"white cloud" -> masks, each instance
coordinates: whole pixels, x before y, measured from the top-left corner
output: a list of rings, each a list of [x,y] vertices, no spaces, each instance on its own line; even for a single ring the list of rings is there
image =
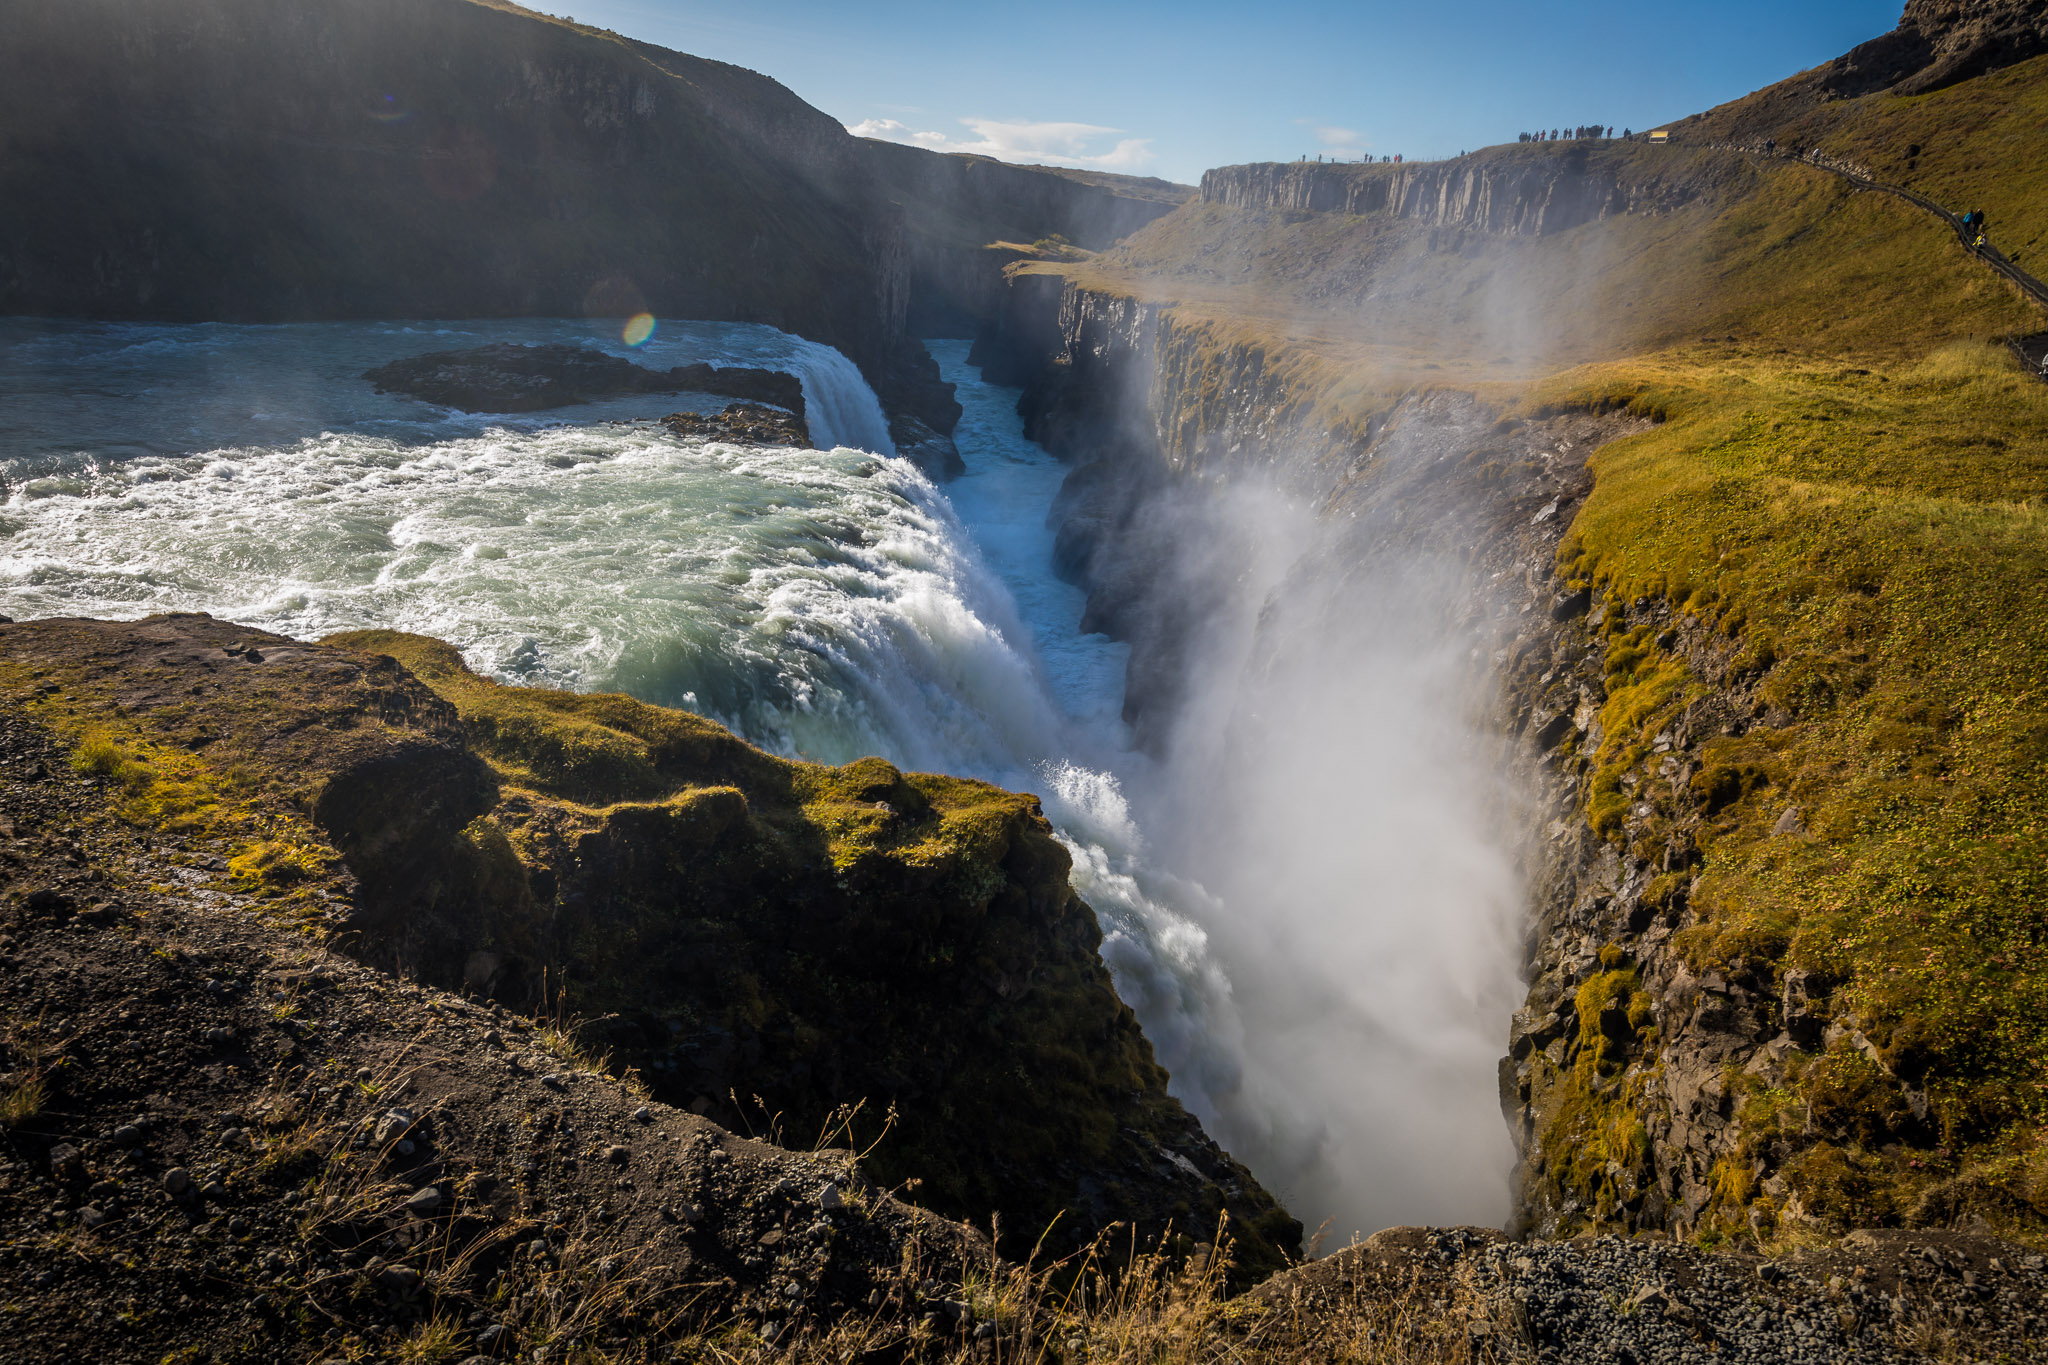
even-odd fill
[[[959,121],[976,136],[970,139],[927,130],[915,130],[894,118],[871,118],[847,127],[852,135],[920,146],[939,152],[975,154],[1012,162],[1045,164],[1136,173],[1152,161],[1151,139],[1115,137],[1124,130],[1082,123],[968,118]]]
[[[1365,156],[1371,145],[1370,140],[1359,131],[1338,126],[1318,124],[1309,119],[1296,119],[1296,124],[1310,129],[1323,155],[1337,159],[1354,159]]]

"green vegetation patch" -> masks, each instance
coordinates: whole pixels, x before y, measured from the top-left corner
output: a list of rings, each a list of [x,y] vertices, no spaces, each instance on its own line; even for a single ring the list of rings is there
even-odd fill
[[[1682,938],[1692,963],[1772,981],[1788,968],[1809,972],[1829,990],[1832,1016],[1870,1046],[1824,1057],[1787,1084],[1821,1126],[1783,1140],[1816,1149],[1787,1170],[1806,1211],[1844,1225],[1879,1208],[1910,1217],[1897,1196],[1932,1165],[2022,1171],[2048,1113],[2048,616],[2048,392],[1992,343],[1948,343],[1917,362],[1849,366],[1755,354],[1731,359],[1684,352],[1562,377],[1548,392],[1549,401],[1657,409],[1666,423],[1599,454],[1596,486],[1561,553],[1564,570],[1620,602],[1660,597],[1727,640],[1724,684],[1754,689],[1759,727],[1707,743],[1690,787],[1708,814],[1694,924]],[[1701,682],[1644,631],[1609,636],[1610,693],[1589,811],[1596,829],[1618,832],[1626,776],[1642,770],[1644,728]],[[2006,1182],[1980,1200],[2013,1229],[2048,1227],[2033,1184]],[[1899,1125],[1902,1086],[1925,1092],[1925,1117]],[[1892,1173],[1897,1189],[1880,1199],[1876,1167]],[[1800,814],[1794,833],[1776,832],[1788,807]],[[1764,1107],[1744,1124],[1773,1129]]]
[[[714,790],[740,793],[747,814],[802,842],[820,841],[841,872],[878,857],[915,868],[941,871],[1001,858],[1017,819],[1037,819],[1037,799],[976,781],[926,774],[904,774],[881,758],[866,758],[839,768],[780,759],[745,743],[721,725],[689,712],[650,705],[626,696],[504,686],[470,671],[454,648],[442,642],[395,631],[338,634],[323,643],[392,656],[457,708],[470,739],[510,786],[555,799],[596,820],[629,805],[661,806],[686,819],[695,798]]]

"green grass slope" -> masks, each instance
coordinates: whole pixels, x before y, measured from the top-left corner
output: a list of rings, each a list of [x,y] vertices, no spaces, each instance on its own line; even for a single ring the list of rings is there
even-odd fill
[[[2044,241],[2048,241],[2048,100],[2048,57],[2039,57],[1924,96],[1899,96],[1881,93],[1848,100],[1808,101],[1775,87],[1706,114],[1684,126],[1683,136],[1752,141],[1769,135],[1785,146],[1812,147],[1867,168],[1880,181],[1912,189],[1960,213],[1975,208],[1989,215],[1993,241],[2018,263],[2039,275]]]

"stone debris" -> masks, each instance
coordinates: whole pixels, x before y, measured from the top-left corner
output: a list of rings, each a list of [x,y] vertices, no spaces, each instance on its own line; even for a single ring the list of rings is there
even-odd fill
[[[1870,1231],[1854,1233],[1837,1246],[1799,1253],[1777,1263],[1739,1254],[1714,1254],[1689,1245],[1608,1237],[1516,1244],[1490,1228],[1398,1228],[1265,1283],[1250,1296],[1265,1307],[1315,1311],[1374,1296],[1428,1295],[1463,1321],[1477,1359],[1548,1362],[1634,1362],[1679,1365],[1877,1365],[1939,1356],[1959,1360],[2035,1360],[2048,1342],[2039,1306],[2048,1298],[2048,1260],[1988,1236],[1943,1232]]]

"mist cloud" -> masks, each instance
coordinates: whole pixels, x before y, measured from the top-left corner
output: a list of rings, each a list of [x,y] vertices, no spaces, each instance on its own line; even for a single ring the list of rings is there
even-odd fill
[[[915,129],[896,119],[872,118],[847,126],[852,135],[924,147],[937,152],[974,154],[1011,162],[1136,173],[1152,162],[1151,138],[1118,137],[1125,130],[1076,122],[1009,120],[970,117],[959,120],[974,136],[968,139],[941,132]],[[1105,148],[1105,141],[1117,139]]]
[[[1333,1243],[1397,1223],[1500,1222],[1507,1210],[1512,1147],[1496,1106],[1494,1076],[1505,1020],[1518,1002],[1514,939],[1525,901],[1514,854],[1521,825],[1484,722],[1491,682],[1468,631],[1447,627],[1473,588],[1459,561],[1414,550],[1395,556],[1368,549],[1392,524],[1318,528],[1304,510],[1240,487],[1229,500],[1192,516],[1175,539],[1190,546],[1258,546],[1249,562],[1232,559],[1236,588],[1194,652],[1191,688],[1165,761],[1132,794],[1162,860],[1200,884],[1174,897],[1204,931],[1203,979],[1169,973],[1201,997],[1188,1025],[1156,1005],[1160,991],[1129,963],[1113,960],[1181,1094],[1218,1139],[1312,1225],[1329,1218]],[[1381,454],[1394,466],[1435,455],[1427,438]],[[1166,572],[1200,575],[1205,553]]]

